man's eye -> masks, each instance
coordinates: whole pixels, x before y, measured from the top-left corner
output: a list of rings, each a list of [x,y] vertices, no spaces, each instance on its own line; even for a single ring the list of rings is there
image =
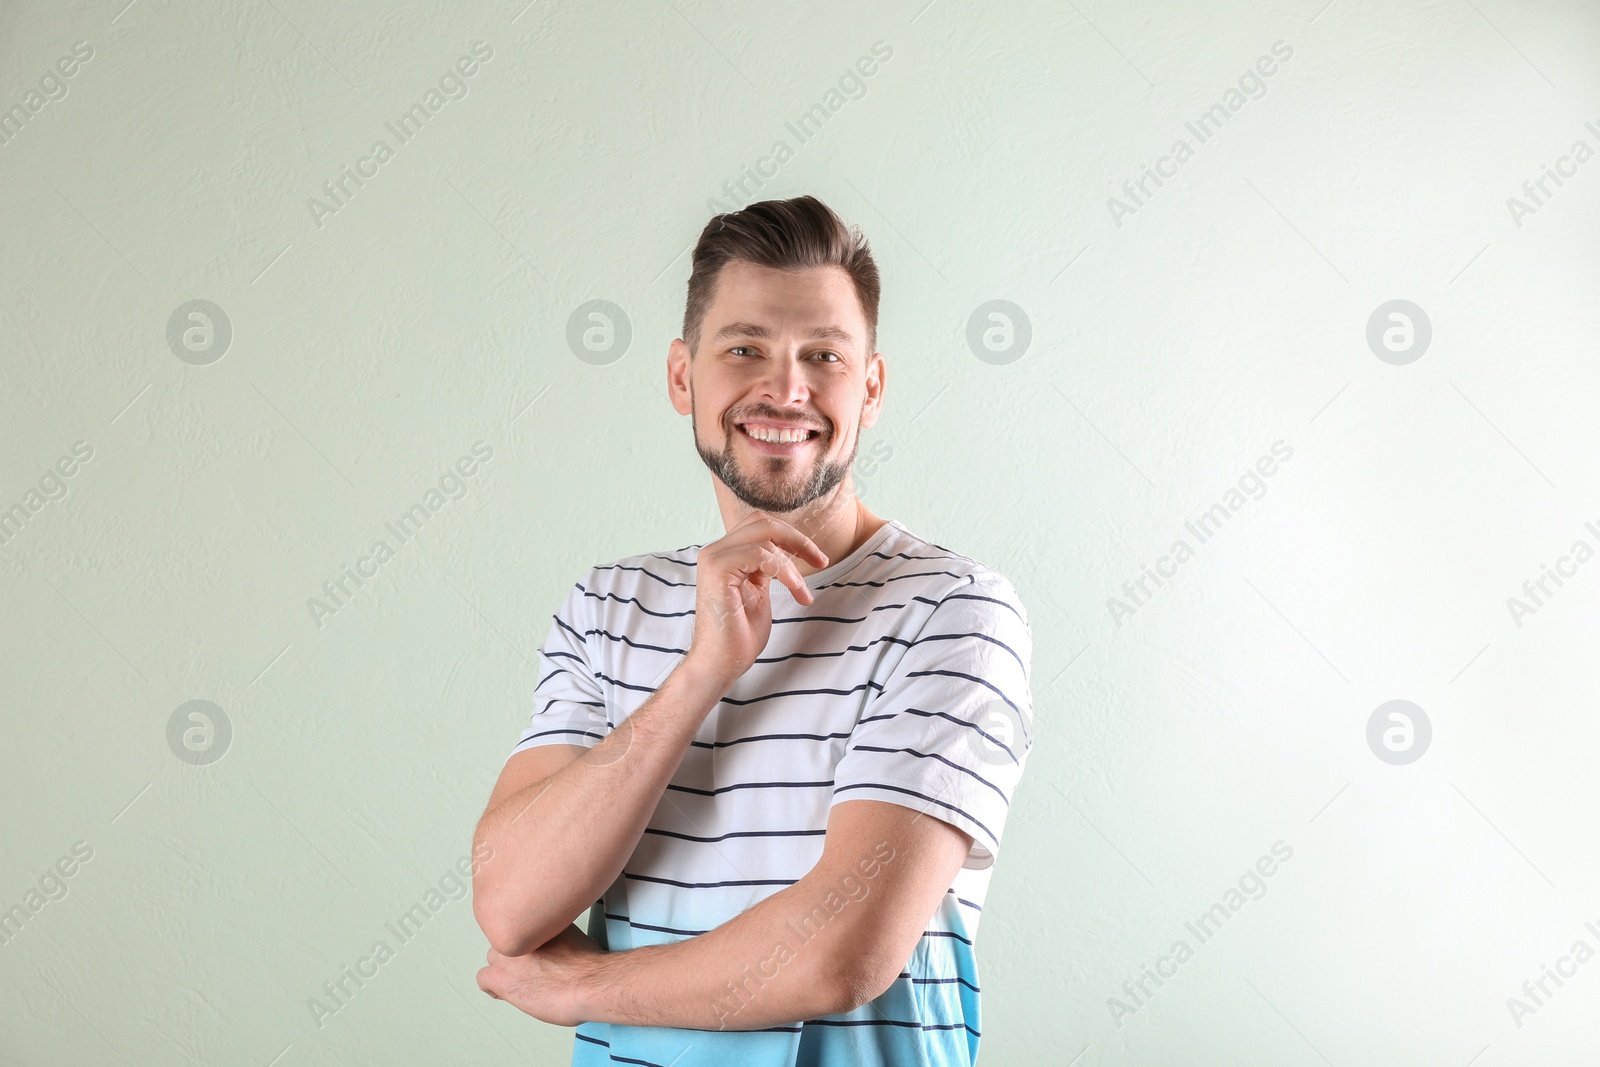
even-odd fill
[[[739,355],[747,353],[753,353],[753,349],[749,346],[734,346],[728,350],[731,355]],[[831,351],[826,350],[815,353],[820,356],[827,356],[832,357],[831,361],[836,362],[842,361],[842,357]]]

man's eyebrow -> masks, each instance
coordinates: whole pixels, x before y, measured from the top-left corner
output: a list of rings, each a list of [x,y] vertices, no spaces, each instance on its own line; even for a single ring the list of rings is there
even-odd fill
[[[746,337],[767,339],[771,337],[771,331],[761,324],[739,321],[735,321],[727,324],[717,331],[711,341],[716,342],[737,337]],[[850,333],[839,326],[830,324],[813,328],[806,336],[810,339],[818,339],[831,340],[844,345],[854,345],[854,339]]]

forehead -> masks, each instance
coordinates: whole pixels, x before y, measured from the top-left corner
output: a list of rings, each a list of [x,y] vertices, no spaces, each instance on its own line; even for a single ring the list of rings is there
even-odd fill
[[[783,271],[735,259],[724,265],[718,276],[711,305],[707,312],[705,325],[713,338],[728,324],[762,327],[769,331],[791,331],[808,336],[831,325],[841,327],[854,339],[866,337],[865,320],[850,275],[840,267],[826,266],[796,271]],[[752,330],[739,329],[739,336],[755,336]]]

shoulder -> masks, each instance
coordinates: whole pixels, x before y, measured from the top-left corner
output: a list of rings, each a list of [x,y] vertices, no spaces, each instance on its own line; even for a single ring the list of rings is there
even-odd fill
[[[970,607],[978,614],[1001,612],[1013,615],[1026,626],[1028,622],[1026,609],[1013,583],[999,570],[972,557],[929,541],[901,527],[885,547],[885,553],[896,556],[896,562],[906,566],[939,567],[943,580],[932,595],[943,605]]]

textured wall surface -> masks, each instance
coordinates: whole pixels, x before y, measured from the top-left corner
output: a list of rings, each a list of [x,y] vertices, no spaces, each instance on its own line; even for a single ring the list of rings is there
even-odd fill
[[[1032,614],[1037,744],[1017,797],[982,924],[984,1064],[1579,1064],[1600,1048],[1600,664],[1600,342],[1600,6],[1575,0],[1157,3],[609,3],[105,3],[0,4],[0,594],[3,598],[0,1064],[564,1064],[573,1036],[489,999],[474,984],[486,947],[456,876],[492,781],[528,715],[536,649],[562,592],[591,564],[722,536],[707,473],[665,396],[664,355],[680,329],[688,249],[710,212],[810,191],[865,230],[883,269],[887,412],[864,441],[855,477],[871,508],[1010,576]],[[323,989],[382,941],[391,954],[333,1011]],[[340,605],[323,588],[357,566],[371,577]],[[403,540],[385,526],[420,502],[429,521]],[[430,921],[404,942],[388,926],[420,903]],[[408,136],[395,124],[418,102],[427,118]]]

